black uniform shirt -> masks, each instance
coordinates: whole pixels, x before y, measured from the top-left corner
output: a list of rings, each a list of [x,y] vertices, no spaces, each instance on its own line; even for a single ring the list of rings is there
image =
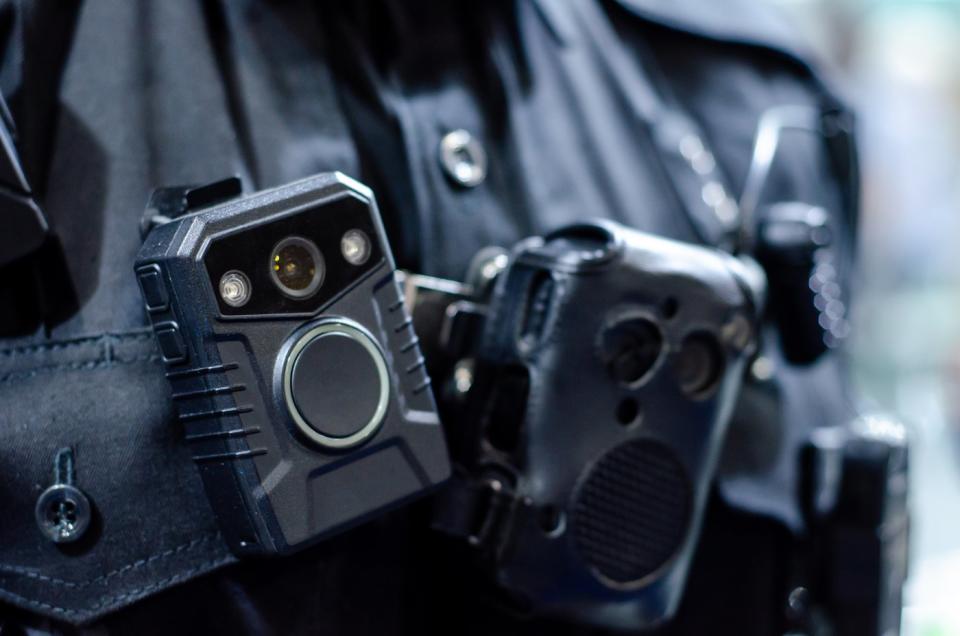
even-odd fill
[[[168,389],[132,271],[143,204],[152,188],[240,175],[248,192],[332,169],[354,176],[373,187],[400,267],[460,279],[475,251],[588,218],[605,218],[681,240],[723,244],[735,224],[722,197],[705,196],[696,173],[671,171],[667,146],[692,132],[717,165],[711,176],[731,203],[743,188],[759,116],[774,105],[839,106],[790,42],[790,31],[748,2],[624,0],[501,0],[469,3],[384,0],[353,2],[172,0],[4,3],[0,19],[5,45],[0,82],[17,130],[17,150],[55,238],[40,252],[0,270],[0,596],[0,614],[22,622],[107,620],[112,627],[162,632],[174,628],[357,633],[507,632],[525,625],[491,610],[466,564],[442,558],[415,509],[399,512],[291,559],[238,565],[221,541],[197,473],[173,423]],[[768,633],[779,610],[782,542],[802,525],[793,500],[796,447],[810,427],[837,423],[847,416],[839,363],[833,355],[809,369],[792,368],[774,356],[781,399],[774,406],[746,408],[732,431],[719,490],[726,505],[747,515],[733,530],[708,523],[703,535],[726,538],[717,561],[702,556],[690,586],[713,591],[685,604],[682,612],[708,624],[739,598],[761,606],[737,633]],[[78,482],[98,510],[88,539],[68,551],[47,542],[34,523],[35,497],[50,483],[53,455],[63,445],[75,448]],[[818,139],[798,138],[778,161],[769,196],[819,204],[834,212],[841,233],[852,233],[852,219]],[[441,159],[441,140],[452,131],[466,131],[487,157],[481,180],[464,185]],[[669,138],[673,120],[682,124],[680,137]],[[737,582],[716,585],[718,573]]]

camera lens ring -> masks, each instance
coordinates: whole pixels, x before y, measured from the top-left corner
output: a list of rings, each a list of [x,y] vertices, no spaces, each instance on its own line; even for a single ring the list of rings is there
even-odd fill
[[[358,323],[342,318],[323,320],[314,324],[295,339],[286,354],[280,356],[281,364],[279,368],[282,396],[290,416],[299,431],[314,443],[335,450],[344,450],[360,445],[372,437],[383,424],[389,404],[391,389],[390,378],[383,352],[372,335]],[[377,403],[369,420],[357,430],[349,435],[337,437],[323,433],[311,425],[298,406],[294,393],[294,368],[302,351],[315,340],[326,335],[338,335],[348,337],[363,347],[369,355],[376,369],[376,373],[379,384]]]
[[[281,292],[288,297],[299,300],[305,299],[315,294],[324,281],[326,270],[324,257],[313,241],[300,236],[288,236],[277,243],[271,250],[269,268],[272,281]],[[307,272],[306,276],[301,272]]]

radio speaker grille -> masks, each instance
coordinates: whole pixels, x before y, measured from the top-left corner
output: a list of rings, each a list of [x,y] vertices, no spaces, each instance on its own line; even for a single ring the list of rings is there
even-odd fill
[[[573,529],[575,545],[588,566],[604,578],[617,584],[627,584],[638,581],[660,568],[677,550],[685,538],[690,517],[691,493],[687,474],[667,445],[648,440],[632,440],[610,450],[592,468],[578,490],[573,509]]]

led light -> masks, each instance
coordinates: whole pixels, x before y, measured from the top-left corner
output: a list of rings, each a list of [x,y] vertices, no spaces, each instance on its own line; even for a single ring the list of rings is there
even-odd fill
[[[220,296],[227,305],[234,307],[240,307],[247,303],[251,295],[251,285],[247,276],[241,272],[236,270],[232,270],[224,274],[221,278],[219,284],[219,288]]]
[[[370,258],[371,249],[370,241],[366,234],[359,230],[355,229],[346,232],[341,239],[341,250],[344,257],[347,262],[353,265],[362,265]]]

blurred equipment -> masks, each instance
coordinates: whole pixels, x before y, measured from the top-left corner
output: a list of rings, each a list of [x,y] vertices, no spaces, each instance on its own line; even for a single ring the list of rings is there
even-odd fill
[[[864,415],[847,427],[817,429],[803,454],[803,489],[801,500],[810,530],[806,576],[811,583],[812,597],[806,601],[817,607],[829,617],[835,633],[853,636],[900,633],[902,593],[907,574],[909,527],[907,502],[908,482],[908,445],[905,427],[898,421],[886,416]],[[806,622],[800,626],[809,630],[824,619],[805,614]]]
[[[800,106],[775,107],[764,113],[759,122],[751,162],[740,201],[741,229],[738,246],[741,251],[755,254],[766,270],[770,282],[772,315],[777,325],[785,357],[795,364],[808,364],[816,360],[828,349],[836,348],[848,334],[847,309],[838,271],[834,230],[831,226],[831,215],[821,207],[799,201],[780,201],[766,204],[773,165],[787,131],[798,131],[822,139],[825,152],[844,186],[841,190],[843,212],[855,211],[856,173],[849,115]]]
[[[424,344],[427,360],[452,362],[452,367],[432,364],[433,377],[452,379],[442,392],[448,437],[459,476],[442,494],[435,526],[475,545],[481,562],[518,603],[538,613],[623,629],[653,625],[671,616],[680,601],[729,415],[737,398],[745,363],[755,350],[766,283],[760,267],[750,259],[656,237],[607,222],[572,226],[519,243],[509,255],[482,252],[472,285],[443,305],[435,301],[445,288],[430,278],[411,276],[406,283],[416,322],[444,318],[440,329],[418,328],[420,334],[439,333],[439,339]]]

